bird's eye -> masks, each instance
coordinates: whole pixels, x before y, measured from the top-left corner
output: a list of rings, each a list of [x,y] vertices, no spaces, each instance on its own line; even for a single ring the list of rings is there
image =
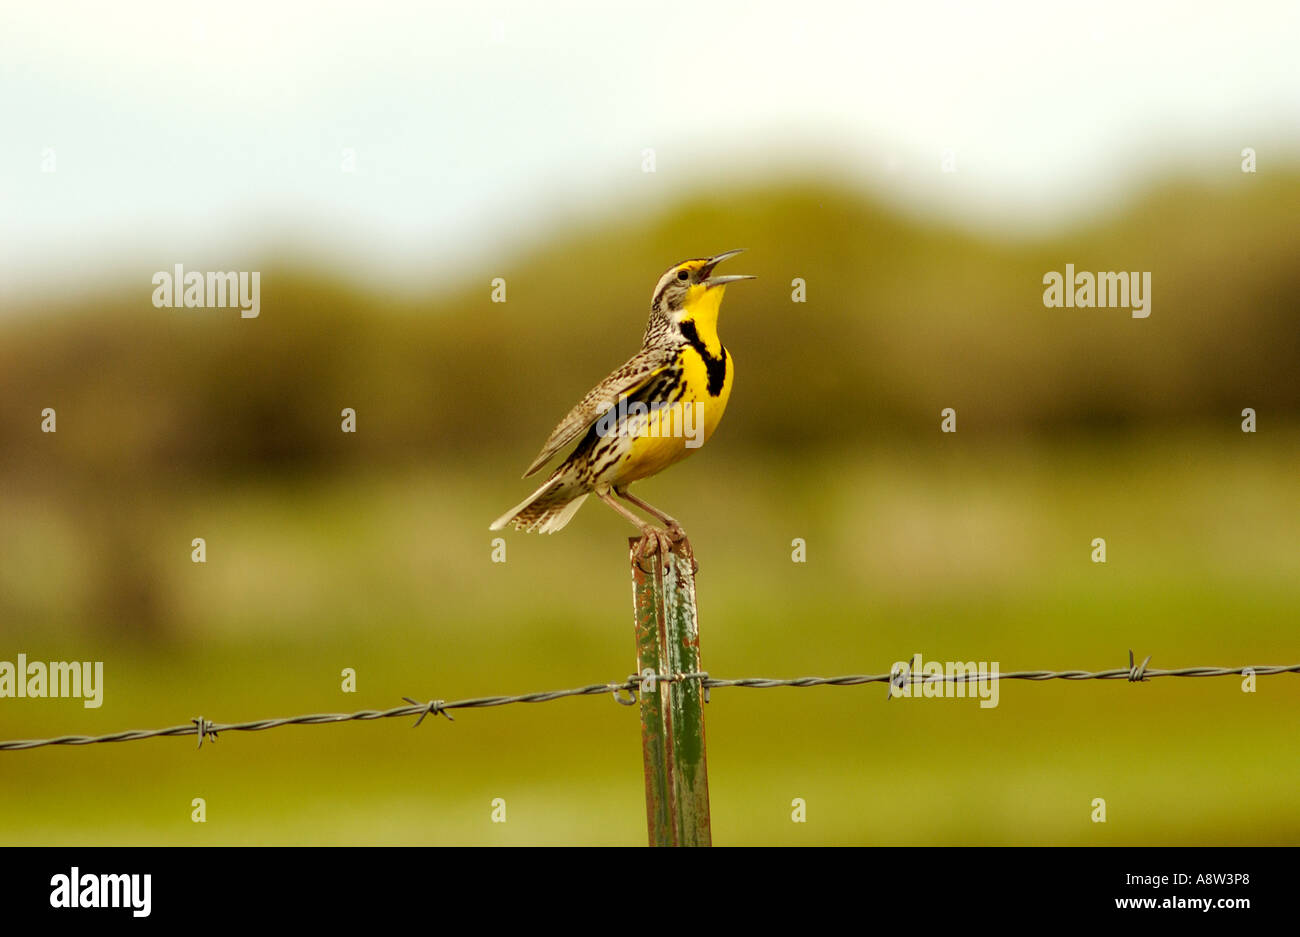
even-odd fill
[[[689,279],[689,275],[688,271],[683,270],[678,273],[678,280],[685,281]]]

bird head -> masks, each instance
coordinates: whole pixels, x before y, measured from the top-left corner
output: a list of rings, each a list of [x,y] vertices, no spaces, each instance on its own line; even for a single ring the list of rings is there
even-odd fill
[[[665,272],[656,285],[652,300],[652,310],[678,322],[710,310],[715,317],[726,285],[730,283],[755,278],[749,275],[714,275],[714,268],[723,261],[740,253],[742,249],[723,252],[711,257],[686,260],[675,265]]]

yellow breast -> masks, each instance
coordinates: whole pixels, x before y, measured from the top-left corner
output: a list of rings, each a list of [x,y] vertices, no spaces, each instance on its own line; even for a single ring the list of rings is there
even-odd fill
[[[683,389],[680,400],[652,411],[646,419],[644,429],[632,438],[628,452],[618,468],[616,484],[623,484],[652,475],[697,451],[714,433],[727,406],[734,378],[734,367],[730,354],[724,351],[721,365],[714,359],[712,388],[709,362],[694,348],[687,346],[681,352],[680,361]]]

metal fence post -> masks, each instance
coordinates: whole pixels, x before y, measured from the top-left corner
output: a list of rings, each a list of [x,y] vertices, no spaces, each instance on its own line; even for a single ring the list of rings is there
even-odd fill
[[[665,680],[645,678],[639,692],[649,840],[650,845],[709,846],[711,838],[703,707],[704,688],[699,679]],[[688,542],[678,543],[673,553],[665,557],[660,550],[643,560],[635,556],[636,538],[630,539],[638,674],[671,675],[701,673],[694,576],[695,561]]]

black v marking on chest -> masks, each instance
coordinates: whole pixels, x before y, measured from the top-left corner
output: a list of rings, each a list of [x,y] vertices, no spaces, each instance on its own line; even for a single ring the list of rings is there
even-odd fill
[[[715,357],[710,354],[705,344],[700,338],[694,322],[687,321],[680,324],[680,330],[690,346],[700,355],[706,367],[707,379],[707,391],[711,397],[717,397],[721,392],[726,378],[728,353],[724,347],[720,346],[720,355]]]

